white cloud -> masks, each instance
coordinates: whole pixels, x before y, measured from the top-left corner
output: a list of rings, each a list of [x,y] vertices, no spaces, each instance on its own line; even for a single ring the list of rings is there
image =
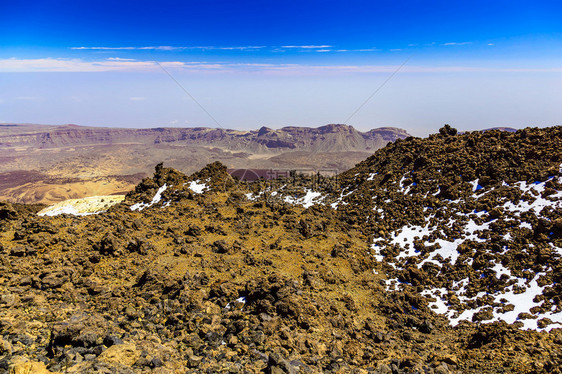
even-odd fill
[[[83,47],[72,47],[69,49],[78,50],[133,50],[138,48],[132,47],[87,47],[81,46]]]
[[[43,97],[31,96],[17,96],[19,97],[14,97],[14,99],[18,100],[31,101],[35,101],[43,99],[41,98]]]
[[[380,49],[371,47],[367,48],[349,49],[345,49],[331,50],[335,47],[331,45],[284,45],[282,46],[148,46],[136,47],[128,46],[116,47],[94,46],[89,47],[85,46],[77,47],[72,47],[69,49],[78,50],[92,50],[115,51],[136,51],[149,50],[172,51],[193,50],[210,51],[208,50],[225,51],[232,51],[236,50],[241,51],[256,51],[266,49],[273,52],[284,52],[291,49],[296,50],[314,50],[322,52],[326,52],[327,50],[341,52],[367,52],[380,51]],[[116,60],[119,58],[111,58]]]
[[[223,50],[251,50],[262,49],[266,47],[264,46],[240,46],[238,47],[199,47],[202,48],[210,49]]]
[[[369,52],[380,51],[380,49],[374,48],[366,48],[364,49],[340,49],[334,50],[332,51],[339,52]]]
[[[128,71],[149,70],[157,68],[156,62],[151,61],[139,61],[115,60],[85,61],[81,59],[41,58],[43,59],[21,59],[11,58],[9,59],[0,59],[0,72],[91,72],[114,71]],[[163,62],[162,65],[168,67],[183,66],[182,62]]]
[[[441,45],[446,46],[460,46],[472,44],[472,42],[448,42]]]
[[[175,71],[196,72],[239,73],[255,73],[274,74],[279,73],[297,75],[303,74],[348,73],[391,73],[396,70],[397,65],[311,65],[289,64],[245,63],[222,63],[167,61],[159,63],[164,67]],[[0,59],[0,72],[109,72],[113,71],[130,72],[149,71],[156,72],[160,71],[160,67],[153,61],[145,61],[122,59],[108,59],[96,61],[87,61],[80,59],[57,59],[53,58],[33,59],[11,59]],[[540,72],[545,73],[554,72],[558,73],[562,72],[562,67],[547,68],[489,67],[449,66],[422,66],[406,65],[401,71],[412,73],[429,73],[452,72],[458,73],[485,72]]]
[[[137,61],[134,59],[122,58],[116,57],[111,57],[106,60],[111,61]]]
[[[286,45],[280,47],[288,49],[292,48],[299,49],[322,49],[331,48],[334,46],[330,45]]]
[[[143,101],[147,99],[144,97],[130,97],[129,100],[134,101]]]
[[[78,50],[135,50],[161,50],[165,51],[184,50],[253,50],[265,48],[265,46],[198,46],[147,46],[135,47],[129,46],[115,47],[93,46],[89,47],[85,46],[79,47],[72,47],[69,49]]]

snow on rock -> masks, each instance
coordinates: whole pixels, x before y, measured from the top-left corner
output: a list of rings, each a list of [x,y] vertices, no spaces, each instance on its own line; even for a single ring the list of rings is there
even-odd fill
[[[159,188],[155,195],[150,203],[143,203],[145,202],[136,203],[129,208],[133,211],[137,210],[140,211],[153,205],[161,201],[161,196],[163,192],[168,188],[167,184],[164,184],[163,186]]]
[[[285,185],[274,190],[268,188],[264,191],[260,191],[259,193],[246,193],[245,195],[248,200],[254,201],[264,196],[272,197],[283,200],[283,202],[295,205],[301,205],[305,208],[308,208],[316,204],[324,204],[325,196],[320,192],[314,191],[304,187],[305,196],[299,197],[285,190],[286,185]],[[334,210],[339,202],[338,201],[330,205]]]
[[[367,179],[367,181],[371,181],[375,179],[374,178],[377,174],[378,176],[378,173],[371,173]]]
[[[497,200],[496,212],[466,210],[465,200],[441,200],[442,205],[436,208],[423,209],[425,223],[406,224],[379,238],[375,237],[371,247],[371,254],[377,261],[389,266],[389,278],[386,282],[387,292],[401,291],[410,286],[397,280],[407,278],[408,268],[413,265],[419,269],[434,268],[441,281],[425,283],[422,294],[430,299],[429,305],[432,310],[447,317],[453,326],[463,321],[470,321],[519,323],[520,328],[544,331],[562,327],[562,307],[553,296],[552,285],[540,279],[552,279],[554,270],[547,261],[531,263],[523,266],[518,259],[538,251],[539,247],[522,239],[528,230],[535,231],[537,220],[550,221],[555,213],[562,211],[562,192],[559,187],[547,190],[547,184],[554,176],[545,181],[529,183],[524,181],[509,184],[503,183],[500,191],[480,186],[478,178],[471,182],[472,194],[468,198],[478,202],[485,194]],[[551,261],[558,261],[562,255],[562,248],[547,242],[541,248],[552,251]],[[409,193],[404,175],[395,188],[398,193]],[[392,200],[380,197],[376,211]],[[562,178],[558,176],[555,182],[562,183]],[[478,258],[478,267],[472,268]],[[458,269],[456,273],[450,273],[451,269]],[[492,234],[496,239],[490,242]]]
[[[319,204],[324,198],[322,193],[313,191],[305,188],[306,193],[304,197],[299,198],[295,198],[290,196],[285,196],[284,201],[288,203],[297,205],[301,205],[305,208],[308,208],[315,204]]]
[[[437,313],[445,315],[449,320],[451,325],[456,326],[462,321],[471,321],[476,314],[482,311],[486,308],[492,308],[492,318],[485,322],[504,321],[509,324],[521,321],[523,329],[543,330],[548,331],[554,328],[562,327],[562,311],[556,312],[554,307],[550,312],[542,313],[539,317],[533,316],[532,308],[541,306],[544,301],[536,302],[537,296],[541,295],[545,287],[538,286],[538,279],[546,274],[538,273],[533,279],[527,282],[525,279],[513,277],[514,283],[503,292],[489,293],[481,292],[473,297],[464,296],[466,291],[465,287],[455,290],[448,290],[445,288],[431,288],[423,291],[422,295],[433,299],[429,304],[430,308]],[[460,313],[454,310],[447,301],[446,297],[448,293],[452,293],[460,300],[468,304],[474,304],[475,301],[484,297],[491,297],[494,303],[499,306],[493,307],[483,305],[478,307],[465,309]],[[553,322],[546,327],[540,328],[537,323],[540,318],[548,318]],[[502,310],[504,305],[510,305],[513,307]],[[525,315],[530,315],[530,318],[524,318]],[[518,287],[517,291],[514,290],[514,286]],[[468,279],[463,283],[468,284]]]
[[[41,212],[37,214],[40,216],[55,216],[63,214],[69,214],[78,216],[82,216],[94,214],[97,214],[101,212],[93,212],[89,213],[83,212],[85,213],[81,213],[73,206],[62,206],[45,212]]]
[[[197,181],[191,181],[188,186],[188,188],[194,192],[194,193],[201,194],[207,190],[208,190],[208,186],[204,183],[203,183],[199,180],[195,180]]]

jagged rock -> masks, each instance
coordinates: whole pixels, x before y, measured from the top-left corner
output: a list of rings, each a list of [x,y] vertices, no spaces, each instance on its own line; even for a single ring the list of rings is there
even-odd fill
[[[15,359],[9,370],[9,374],[59,374],[48,370],[43,362],[29,361],[24,358]]]
[[[120,344],[118,345],[113,345],[103,352],[101,354],[98,358],[99,361],[107,363],[118,363],[123,365],[130,366],[134,365],[136,361],[140,358],[141,352],[132,344]]]

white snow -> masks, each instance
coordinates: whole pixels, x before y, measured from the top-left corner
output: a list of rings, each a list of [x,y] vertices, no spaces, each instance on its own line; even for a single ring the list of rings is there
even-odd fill
[[[305,188],[306,193],[304,197],[298,198],[294,198],[289,196],[285,196],[284,201],[288,203],[297,205],[301,205],[305,208],[308,208],[315,204],[319,204],[325,198],[322,193],[313,191]]]
[[[557,327],[562,327],[562,312],[555,312],[555,307],[549,312],[542,314],[536,318],[526,319],[518,319],[519,313],[528,313],[532,315],[531,310],[533,307],[540,306],[543,302],[534,302],[535,297],[541,294],[544,288],[538,285],[537,280],[545,273],[538,273],[527,285],[525,280],[520,278],[514,278],[518,286],[523,287],[524,291],[520,293],[513,292],[513,285],[509,287],[503,292],[494,293],[490,295],[496,303],[503,305],[511,304],[515,307],[512,311],[500,312],[497,307],[493,307],[493,318],[484,322],[504,321],[510,324],[520,320],[523,324],[523,329],[546,330],[547,331]],[[448,292],[453,292],[462,302],[473,301],[487,295],[485,292],[478,293],[475,297],[471,298],[464,296],[465,290],[465,285],[469,283],[467,278],[462,288],[449,290],[442,288],[432,288],[424,290],[421,295],[434,298],[435,300],[429,302],[429,306],[437,313],[446,315],[452,326],[456,326],[460,321],[471,321],[473,316],[488,306],[482,306],[471,309],[467,309],[459,314],[448,306],[445,297]],[[537,326],[537,320],[545,317],[551,319],[553,323],[545,328],[542,329]],[[501,271],[506,271],[509,276],[509,271],[502,267]],[[501,299],[505,299],[506,303],[502,303]],[[495,268],[499,268],[497,263]]]
[[[562,256],[562,248],[558,247],[551,243],[550,244],[550,245],[554,251],[558,253],[559,256]]]
[[[453,281],[452,289],[440,288],[426,288],[421,294],[432,298],[428,305],[436,312],[445,315],[453,326],[463,320],[471,321],[475,314],[487,308],[491,308],[491,319],[482,323],[502,320],[508,323],[521,322],[523,329],[543,330],[547,331],[562,327],[562,310],[555,305],[546,312],[534,313],[530,310],[545,303],[537,298],[548,286],[539,286],[539,278],[552,272],[552,268],[544,269],[530,278],[516,277],[509,264],[503,265],[498,257],[509,251],[509,242],[519,235],[516,227],[532,229],[532,225],[524,219],[524,213],[532,213],[538,218],[551,219],[551,215],[541,214],[544,209],[554,211],[562,209],[562,191],[557,191],[545,197],[540,196],[546,189],[546,181],[529,183],[523,181],[508,185],[504,182],[501,188],[519,188],[524,194],[523,198],[515,203],[505,199],[499,204],[505,216],[520,221],[515,226],[515,230],[507,228],[502,237],[508,244],[503,246],[502,252],[490,252],[496,259],[490,262],[485,272],[480,273],[482,277],[491,276],[497,278],[501,285],[494,291],[480,292],[475,296],[467,297],[467,291],[472,284],[469,278]],[[440,269],[446,261],[455,264],[458,260],[460,255],[457,249],[463,243],[486,243],[486,235],[495,219],[490,220],[487,210],[465,214],[460,209],[460,200],[451,201],[447,199],[447,205],[434,211],[431,215],[425,217],[425,224],[417,225],[406,225],[392,232],[389,239],[375,238],[371,246],[371,253],[377,261],[384,261],[396,269],[403,270],[396,265],[403,260],[423,256],[414,249],[414,240],[419,240],[429,251],[416,263],[419,269],[426,263],[435,263]],[[494,190],[480,188],[477,179],[470,182],[475,200]],[[381,255],[387,246],[399,247],[400,251],[392,260]],[[398,291],[402,289],[397,279],[389,279],[385,281],[387,291]],[[447,297],[450,293],[454,294],[462,305],[461,309],[448,303]],[[536,323],[543,318],[549,318],[553,323],[541,329]],[[562,257],[562,249],[552,243],[548,243],[553,252]],[[398,192],[407,192],[403,185],[407,177],[402,177],[397,188]],[[436,214],[442,209],[446,210],[449,219],[436,218]],[[471,266],[474,258],[464,256],[463,263]],[[515,308],[510,311],[501,312],[502,307],[511,304]],[[522,313],[530,314],[532,318],[518,318]],[[444,234],[455,228],[453,238]],[[422,239],[433,234],[436,238],[430,241]],[[525,247],[530,248],[535,247],[530,243]],[[425,214],[429,213],[429,209],[424,209]],[[429,249],[436,244],[434,250]],[[487,271],[493,271],[492,276]],[[562,178],[557,178],[562,183]]]
[[[235,301],[239,303],[245,304],[246,302],[246,298],[244,296],[237,298]],[[229,301],[225,307],[225,309],[231,309],[232,307],[231,303]]]
[[[381,253],[381,247],[375,244],[373,244],[372,243],[371,248],[373,252],[373,255],[378,262],[379,262],[383,261],[384,257]]]
[[[496,263],[494,267],[490,268],[496,273],[496,276],[499,280],[503,274],[507,275],[509,277],[511,277],[511,272],[500,263]]]
[[[444,288],[434,288],[432,289],[427,289],[421,292],[421,296],[432,297],[436,300],[434,301],[430,301],[428,304],[431,309],[435,312],[439,314],[444,314],[448,312],[447,304],[440,296],[447,294],[447,290]]]
[[[137,210],[142,211],[142,210],[151,206],[161,201],[161,196],[163,192],[168,188],[167,184],[164,184],[164,185],[160,187],[154,196],[151,202],[147,203],[141,202],[133,205],[129,208],[133,211]]]
[[[199,180],[195,180],[197,181],[191,181],[189,184],[188,188],[192,190],[194,193],[201,194],[207,190],[208,188],[208,186],[204,183],[203,183]]]

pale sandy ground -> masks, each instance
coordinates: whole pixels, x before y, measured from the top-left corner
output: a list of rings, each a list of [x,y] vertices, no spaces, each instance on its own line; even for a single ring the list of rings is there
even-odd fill
[[[44,216],[42,215],[52,216],[62,214],[64,213],[78,215],[85,215],[98,213],[106,210],[110,207],[123,201],[126,195],[112,195],[110,196],[94,196],[77,199],[72,199],[63,201],[50,206],[40,211],[37,215]]]
[[[46,183],[42,181],[31,183],[27,183],[20,186],[4,190],[0,194],[0,201],[4,200],[22,203],[36,203],[51,204],[72,199],[80,199],[89,196],[96,196],[123,195],[134,188],[135,184],[123,181],[119,181],[109,178],[100,178],[95,180],[73,182],[69,183]]]

